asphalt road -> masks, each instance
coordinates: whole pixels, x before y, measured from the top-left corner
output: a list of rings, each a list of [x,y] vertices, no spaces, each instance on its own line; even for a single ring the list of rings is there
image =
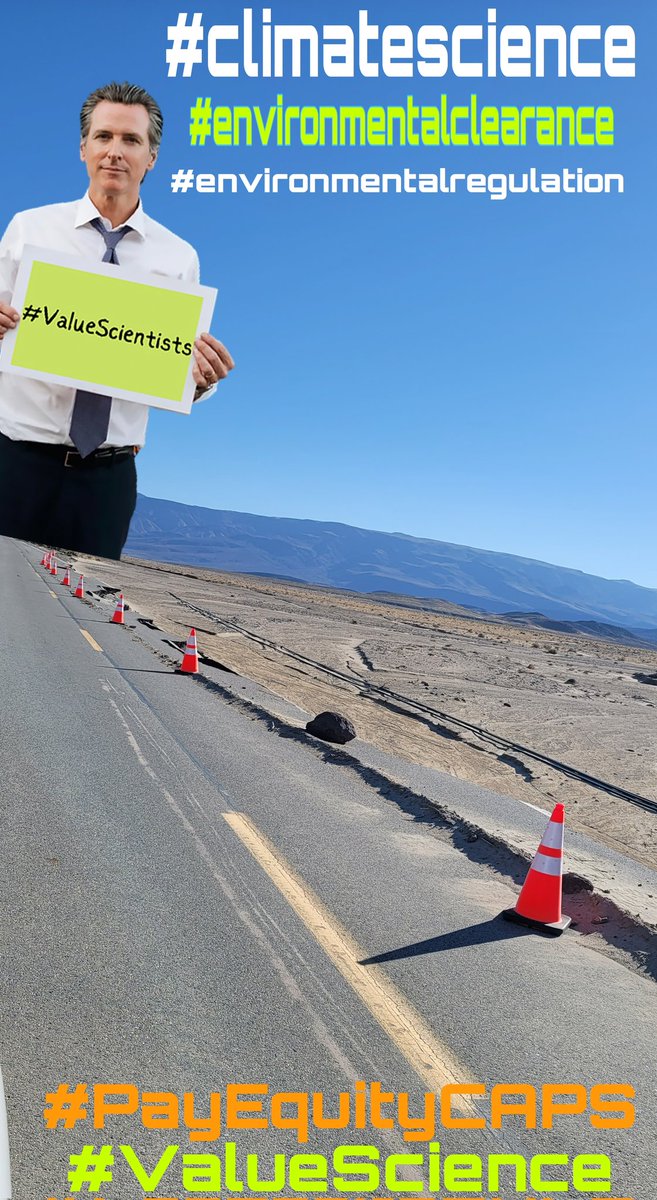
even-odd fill
[[[274,1153],[329,1153],[336,1144],[374,1143],[384,1156],[410,1147],[394,1129],[313,1130],[300,1147],[291,1129],[227,1130],[227,1085],[267,1084],[270,1092],[322,1092],[333,1116],[341,1093],[353,1095],[357,1081],[380,1081],[392,1093],[409,1092],[413,1112],[424,1094],[452,1080],[480,1082],[487,1090],[463,1115],[487,1119],[492,1085],[630,1085],[635,1091],[636,1120],[630,1129],[593,1129],[589,1115],[556,1118],[554,1129],[526,1129],[522,1117],[505,1117],[502,1129],[436,1130],[444,1154],[607,1154],[613,1165],[612,1187],[585,1193],[648,1200],[657,1184],[656,987],[594,950],[574,930],[555,941],[527,933],[497,919],[516,898],[488,869],[468,860],[360,777],[238,711],[196,681],[176,674],[127,629],[110,625],[108,605],[82,603],[39,567],[40,550],[0,538],[1,783],[0,787],[2,952],[0,1058],[7,1103],[14,1200],[59,1200],[78,1191],[124,1200],[142,1196],[183,1197],[182,1153],[222,1153],[232,1137],[239,1155],[258,1152],[264,1179],[274,1172]],[[141,1092],[196,1093],[197,1114],[207,1113],[211,1091],[222,1094],[222,1135],[190,1143],[188,1129],[143,1125],[137,1111],[94,1129],[90,1114],[71,1128],[46,1129],[44,1097],[61,1083],[133,1085]],[[68,1159],[86,1144],[114,1145],[114,1178],[67,1184]],[[150,1171],[170,1142],[181,1148],[160,1184],[141,1187],[118,1145],[131,1145]],[[501,1195],[516,1190],[502,1169]],[[410,1142],[411,1152],[426,1151],[425,1142]],[[555,1180],[566,1166],[545,1169]],[[381,1184],[375,1195],[399,1194]],[[289,1180],[276,1194],[293,1195]]]

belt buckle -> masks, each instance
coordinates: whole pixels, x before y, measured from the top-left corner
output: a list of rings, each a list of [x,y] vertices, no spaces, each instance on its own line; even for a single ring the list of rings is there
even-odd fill
[[[68,449],[66,452],[64,462],[64,467],[72,467],[73,463],[69,461],[69,456],[74,454],[80,457],[77,451]]]

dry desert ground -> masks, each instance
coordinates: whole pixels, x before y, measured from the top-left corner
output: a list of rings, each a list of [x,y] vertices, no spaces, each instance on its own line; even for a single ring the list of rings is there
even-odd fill
[[[545,764],[527,754],[494,744],[485,734],[493,734],[653,802],[657,801],[656,686],[635,679],[635,675],[657,673],[657,650],[519,625],[442,602],[378,597],[272,579],[128,559],[118,562],[77,558],[76,566],[125,594],[128,605],[179,640],[192,625],[197,629],[200,651],[313,714],[330,708],[350,716],[359,737],[388,752],[549,809],[558,799],[566,804],[570,825],[653,867],[657,862],[657,814]],[[361,690],[372,683],[396,693],[387,704]],[[404,706],[404,696],[436,711],[429,713]],[[477,727],[477,733],[450,722],[450,717]],[[216,622],[187,605],[192,604],[216,616]]]

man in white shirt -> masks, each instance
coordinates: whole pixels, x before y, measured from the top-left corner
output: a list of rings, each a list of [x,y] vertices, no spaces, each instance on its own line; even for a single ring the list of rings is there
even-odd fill
[[[0,534],[119,559],[136,502],[135,455],[144,443],[149,407],[129,401],[108,398],[0,371]],[[163,275],[191,283],[199,282],[199,259],[193,247],[145,214],[139,196],[140,184],[155,164],[162,131],[162,115],[155,101],[142,89],[130,84],[110,84],[89,95],[81,111],[81,159],[86,165],[91,185],[81,201],[46,206],[16,214],[0,243],[0,338],[18,323],[20,314],[9,304],[24,246],[29,243],[53,251],[117,263],[139,271]],[[235,365],[228,350],[209,333],[203,333],[194,344],[192,369],[197,399],[209,395]]]

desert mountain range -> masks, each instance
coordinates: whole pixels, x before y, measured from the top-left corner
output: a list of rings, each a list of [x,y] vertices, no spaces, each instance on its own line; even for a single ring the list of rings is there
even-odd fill
[[[273,576],[365,593],[386,593],[443,600],[496,614],[526,614],[560,622],[597,622],[621,627],[638,637],[657,641],[657,591],[625,580],[609,580],[573,569],[513,555],[402,534],[373,531],[331,522],[271,517],[195,506],[140,495],[124,553],[140,558],[237,572]]]

